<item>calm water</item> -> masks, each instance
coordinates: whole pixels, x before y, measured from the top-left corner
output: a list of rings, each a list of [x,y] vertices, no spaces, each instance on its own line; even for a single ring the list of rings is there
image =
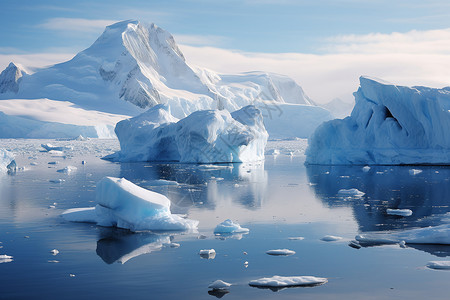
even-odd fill
[[[363,172],[360,167],[305,167],[303,156],[267,156],[265,164],[205,166],[198,165],[135,163],[117,164],[98,159],[118,147],[111,141],[65,142],[75,147],[65,158],[38,151],[40,141],[2,141],[0,146],[24,153],[17,157],[18,164],[27,168],[14,174],[0,176],[0,254],[13,255],[14,262],[0,264],[0,299],[142,299],[211,299],[222,296],[226,299],[333,299],[355,298],[366,299],[446,299],[450,292],[450,271],[436,271],[424,267],[429,260],[450,260],[450,247],[435,245],[408,245],[406,249],[393,245],[354,249],[347,245],[360,232],[400,229],[441,224],[450,210],[450,169],[442,167],[420,167],[422,173],[413,176],[409,174],[410,167],[372,167],[369,172]],[[173,202],[172,211],[200,221],[199,233],[137,233],[98,227],[92,225],[65,222],[59,215],[67,208],[94,206],[96,182],[105,176],[124,177],[141,186],[167,195]],[[247,286],[250,280],[274,275],[296,276],[309,275],[329,278],[328,284],[310,288],[292,288],[275,291]],[[228,217],[251,229],[249,234],[220,238],[213,235],[213,228]],[[210,295],[207,286],[218,278],[233,284],[227,295]],[[357,188],[367,194],[360,199],[337,197],[338,189]],[[409,217],[386,216],[386,208],[410,208],[414,214]],[[284,257],[267,256],[265,250],[286,248],[296,251],[295,255]],[[218,253],[214,259],[201,259],[198,250],[212,248]],[[324,242],[319,239],[328,234],[344,237],[340,242]],[[179,185],[155,186],[155,179],[175,180]],[[77,166],[77,170],[69,175],[55,171],[68,165]],[[170,242],[181,244],[177,249],[168,246]],[[61,252],[55,256],[49,252],[56,248]],[[63,183],[51,183],[55,179],[65,179]],[[305,240],[288,240],[300,236]],[[57,160],[58,165],[48,165]]]

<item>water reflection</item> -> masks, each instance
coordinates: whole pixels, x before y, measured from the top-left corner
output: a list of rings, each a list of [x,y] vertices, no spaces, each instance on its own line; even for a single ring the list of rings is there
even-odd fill
[[[421,167],[422,173],[415,175],[410,175],[409,171],[412,167],[402,166],[372,166],[368,172],[364,172],[361,166],[307,166],[307,172],[308,178],[313,189],[317,196],[330,207],[349,206],[353,208],[355,218],[358,223],[360,231],[376,231],[398,229],[418,226],[422,227],[439,225],[441,220],[438,216],[450,211],[448,196],[450,192],[450,167]],[[341,189],[355,188],[366,193],[360,198],[339,197],[337,192]],[[411,209],[413,212],[412,216],[406,217],[393,216],[385,213],[388,208],[395,209]]]
[[[229,198],[245,207],[252,209],[256,209],[262,206],[266,192],[267,182],[267,174],[264,168],[264,163],[218,164],[210,165],[176,164],[128,163],[122,163],[120,175],[139,185],[157,192],[165,194],[172,202],[175,207],[175,212],[180,213],[186,213],[190,207],[201,205],[203,209],[215,209],[217,202],[224,198]],[[160,179],[178,183],[169,185],[155,185],[155,181]]]
[[[100,228],[100,238],[97,242],[97,247],[96,252],[98,256],[100,256],[105,263],[110,264],[117,262],[123,264],[131,259],[141,255],[161,250],[163,246],[171,243],[171,236],[148,233],[131,233],[130,231],[113,228]]]
[[[413,175],[409,166],[372,166],[369,171],[364,171],[361,166],[307,166],[307,173],[310,184],[316,195],[326,204],[330,207],[337,207],[346,206],[351,207],[360,232],[400,230],[416,227],[439,226],[449,217],[445,214],[450,211],[449,201],[450,189],[450,167],[421,166],[422,173]],[[439,256],[450,256],[450,246],[422,245],[414,245],[408,244],[408,246]],[[338,190],[343,189],[349,189],[355,188],[366,193],[360,198],[342,197],[338,196]],[[414,212],[411,216],[405,217],[390,215],[386,213],[386,209],[410,209]]]

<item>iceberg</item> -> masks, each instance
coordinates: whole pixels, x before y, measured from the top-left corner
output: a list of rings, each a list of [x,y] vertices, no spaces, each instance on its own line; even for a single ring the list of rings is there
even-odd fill
[[[164,231],[179,231],[196,229],[199,221],[186,219],[174,214],[171,214],[170,209],[171,202],[168,198],[161,194],[144,189],[123,178],[105,177],[97,183],[96,196],[97,205],[94,207],[73,209],[65,211],[62,215],[66,220],[74,222],[82,222],[95,223],[100,226],[109,227],[115,227],[127,229],[131,231],[153,230]]]
[[[225,289],[229,288],[232,284],[229,283],[221,280],[217,280],[213,282],[207,287],[214,290],[218,290]]]
[[[427,164],[446,165],[450,164],[450,92],[450,88],[438,89],[423,87],[411,87],[398,86],[366,77],[361,77],[359,90],[354,94],[356,103],[351,115],[343,120],[333,120],[320,125],[312,135],[306,154],[306,163],[311,164],[339,165],[352,164],[370,165]]]
[[[254,106],[247,106],[230,114],[227,110],[211,110],[197,111],[185,118],[179,120],[171,115],[169,107],[165,105],[156,105],[144,113],[136,117],[119,122],[116,126],[115,131],[120,143],[121,151],[104,158],[119,161],[177,161],[185,163],[208,163],[249,162],[264,160],[264,149],[267,142],[268,134],[264,127],[261,112]]]
[[[17,166],[16,165],[15,159],[12,153],[4,149],[0,148],[0,171],[4,172],[7,171],[15,171]]]
[[[268,287],[280,288],[300,286],[314,286],[324,284],[328,281],[327,278],[324,278],[312,276],[275,276],[267,278],[262,278],[255,280],[250,281],[249,284],[250,286],[259,287],[265,287],[270,288]]]
[[[431,269],[444,270],[450,270],[450,261],[430,261],[429,263],[428,261],[427,267]]]
[[[342,237],[330,235],[327,235],[322,238],[320,239],[323,241],[329,242],[341,240],[342,238]]]
[[[359,198],[365,195],[365,193],[355,188],[350,188],[352,189],[341,189],[338,191],[338,195],[340,196],[351,197]]]
[[[217,225],[213,232],[216,234],[223,234],[242,233],[246,233],[250,231],[248,230],[250,229],[241,227],[240,224],[234,222],[230,219],[228,219],[223,222]]]

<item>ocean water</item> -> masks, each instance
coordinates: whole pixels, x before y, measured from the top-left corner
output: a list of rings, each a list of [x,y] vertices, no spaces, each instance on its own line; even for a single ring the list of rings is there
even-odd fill
[[[279,156],[267,155],[264,163],[219,165],[162,164],[148,163],[113,163],[99,158],[118,149],[117,141],[110,140],[68,141],[2,140],[0,146],[15,151],[19,167],[26,169],[0,176],[0,253],[13,256],[13,262],[0,263],[0,299],[149,299],[211,299],[222,297],[226,299],[338,299],[350,298],[371,299],[444,299],[450,294],[450,271],[428,269],[427,261],[450,260],[450,247],[443,245],[381,245],[356,249],[347,245],[357,234],[366,232],[400,230],[416,227],[436,226],[448,222],[450,197],[450,167],[414,167],[423,171],[413,176],[409,171],[413,167],[376,166],[365,172],[359,167],[304,166],[304,141],[272,142],[268,148],[281,150]],[[145,232],[133,233],[123,230],[99,227],[89,224],[65,222],[59,215],[68,208],[95,206],[95,183],[105,176],[123,177],[138,185],[164,194],[172,200],[172,211],[200,221],[198,232]],[[250,287],[248,281],[273,275],[292,276],[309,275],[328,278],[328,282],[322,286],[275,290]],[[229,218],[250,229],[248,234],[228,236],[214,236],[214,226]],[[233,284],[226,293],[209,292],[208,285],[218,278]],[[42,152],[41,143],[73,146],[63,154]],[[339,197],[338,190],[356,188],[366,194],[360,198]],[[386,215],[387,208],[408,208],[414,212],[408,217]],[[285,248],[295,251],[294,255],[284,257],[268,256],[266,250]],[[203,259],[198,254],[200,249],[213,249],[217,252],[213,259]],[[325,242],[320,239],[326,235],[335,235],[343,238],[334,242]],[[56,171],[70,165],[78,168],[66,175]],[[160,185],[159,179],[177,182],[171,185]],[[303,240],[290,240],[289,237],[303,237]],[[52,248],[60,251],[56,256],[51,253]],[[50,182],[58,179],[65,180],[59,183]]]

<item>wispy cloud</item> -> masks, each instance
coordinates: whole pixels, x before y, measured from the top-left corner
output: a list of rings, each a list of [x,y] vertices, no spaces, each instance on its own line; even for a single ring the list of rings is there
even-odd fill
[[[37,27],[51,30],[62,31],[90,32],[94,32],[103,29],[107,26],[117,22],[116,20],[94,19],[72,18],[52,18],[47,20],[43,23],[37,25]]]
[[[432,54],[448,54],[450,50],[450,28],[445,29],[422,31],[414,30],[404,33],[397,32],[386,34],[378,33],[374,33],[363,35],[342,35],[331,38],[327,40],[328,44],[322,49],[328,53],[380,53],[399,53]]]
[[[193,35],[179,34],[175,34],[173,35],[178,44],[182,44],[194,46],[221,46],[229,42],[230,38],[222,36],[212,35]]]
[[[74,53],[66,52],[68,53],[56,52],[45,52],[47,53],[23,54],[0,54],[0,72],[7,67],[10,62],[18,63],[28,68],[38,68],[47,66],[66,61],[70,59],[74,56]]]

